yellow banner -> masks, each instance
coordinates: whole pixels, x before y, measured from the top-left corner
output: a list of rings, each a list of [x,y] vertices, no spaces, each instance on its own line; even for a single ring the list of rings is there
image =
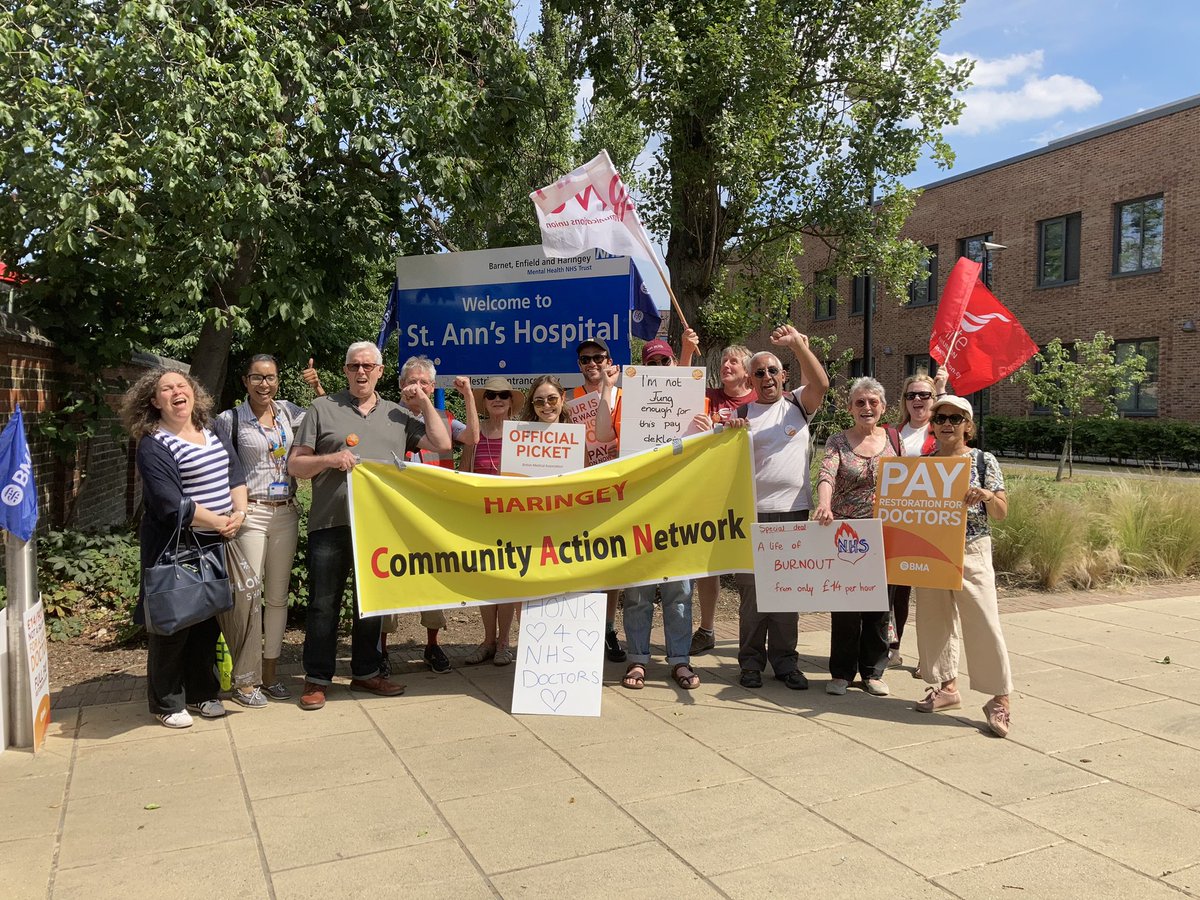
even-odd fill
[[[971,461],[969,457],[885,458],[880,464],[875,501],[875,515],[882,520],[888,583],[957,590],[961,588],[966,524],[965,496],[968,489]]]
[[[594,591],[721,573],[754,571],[750,529],[756,515],[750,436],[743,428],[685,438],[678,447],[669,445],[566,475],[541,478],[504,478],[450,472],[435,466],[362,463],[350,473],[350,504],[357,587],[363,616],[539,597],[570,592]]]

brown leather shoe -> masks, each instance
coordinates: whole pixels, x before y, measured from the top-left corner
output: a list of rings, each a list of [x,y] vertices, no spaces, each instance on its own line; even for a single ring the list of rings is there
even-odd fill
[[[405,686],[391,681],[379,674],[369,679],[355,679],[350,682],[351,689],[364,691],[381,696],[388,697],[398,696],[404,693]]]
[[[299,701],[299,706],[305,710],[316,710],[320,709],[325,705],[326,699],[326,692],[328,686],[307,681],[305,681]]]

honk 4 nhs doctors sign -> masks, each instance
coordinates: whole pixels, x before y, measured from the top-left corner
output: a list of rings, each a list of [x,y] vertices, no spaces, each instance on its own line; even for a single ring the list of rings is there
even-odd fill
[[[722,573],[753,571],[753,554],[749,537],[756,510],[749,436],[743,428],[685,438],[678,447],[669,445],[558,477],[510,478],[453,473],[435,466],[363,463],[349,472],[356,583],[363,616],[592,591]]]
[[[965,496],[968,489],[970,457],[924,457],[920,458],[886,458],[880,464],[875,501],[875,513],[882,523],[888,583],[955,590],[961,589],[966,521]]]

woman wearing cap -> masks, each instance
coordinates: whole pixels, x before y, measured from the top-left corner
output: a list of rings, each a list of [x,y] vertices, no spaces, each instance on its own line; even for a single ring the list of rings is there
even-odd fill
[[[818,478],[818,504],[812,518],[824,526],[836,519],[873,518],[873,502],[879,459],[897,454],[899,440],[895,431],[880,424],[886,408],[886,394],[882,384],[872,377],[860,377],[850,386],[849,401],[854,425],[828,439]],[[889,613],[885,610],[874,612],[832,612],[829,666],[831,678],[825,692],[834,695],[844,695],[856,676],[861,675],[863,689],[872,695],[887,696],[890,692],[882,677],[888,658],[887,626]]]
[[[460,463],[460,471],[499,476],[504,423],[516,418],[516,411],[522,403],[522,396],[504,377],[494,376],[487,379],[482,389],[476,392],[476,406],[483,408],[486,416],[481,425],[477,445],[464,447]],[[512,664],[514,657],[509,645],[511,628],[518,604],[514,603],[484,604],[480,609],[484,630],[483,642],[463,660],[466,665],[478,665],[490,659],[497,667]]]
[[[923,661],[940,659],[952,634],[955,614],[961,618],[963,644],[971,663],[971,688],[994,696],[982,707],[989,727],[999,737],[1007,736],[1010,724],[1011,669],[999,620],[989,523],[989,518],[1001,521],[1008,515],[1004,478],[994,455],[967,447],[967,441],[974,436],[973,411],[968,400],[948,394],[935,400],[932,419],[939,457],[967,457],[970,461],[970,482],[965,498],[967,513],[962,589],[956,590],[917,588],[919,614],[917,620],[918,650]],[[917,711],[930,712],[961,708],[956,670],[924,673],[925,681],[932,685],[925,698],[916,704]]]

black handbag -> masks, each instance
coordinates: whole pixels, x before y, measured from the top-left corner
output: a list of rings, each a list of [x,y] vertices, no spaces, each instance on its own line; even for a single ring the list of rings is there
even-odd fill
[[[227,572],[224,541],[202,546],[190,527],[185,529],[182,524],[188,501],[184,500],[179,511],[173,542],[166,547],[154,565],[143,570],[143,605],[147,632],[157,635],[170,635],[231,609],[234,602]]]

